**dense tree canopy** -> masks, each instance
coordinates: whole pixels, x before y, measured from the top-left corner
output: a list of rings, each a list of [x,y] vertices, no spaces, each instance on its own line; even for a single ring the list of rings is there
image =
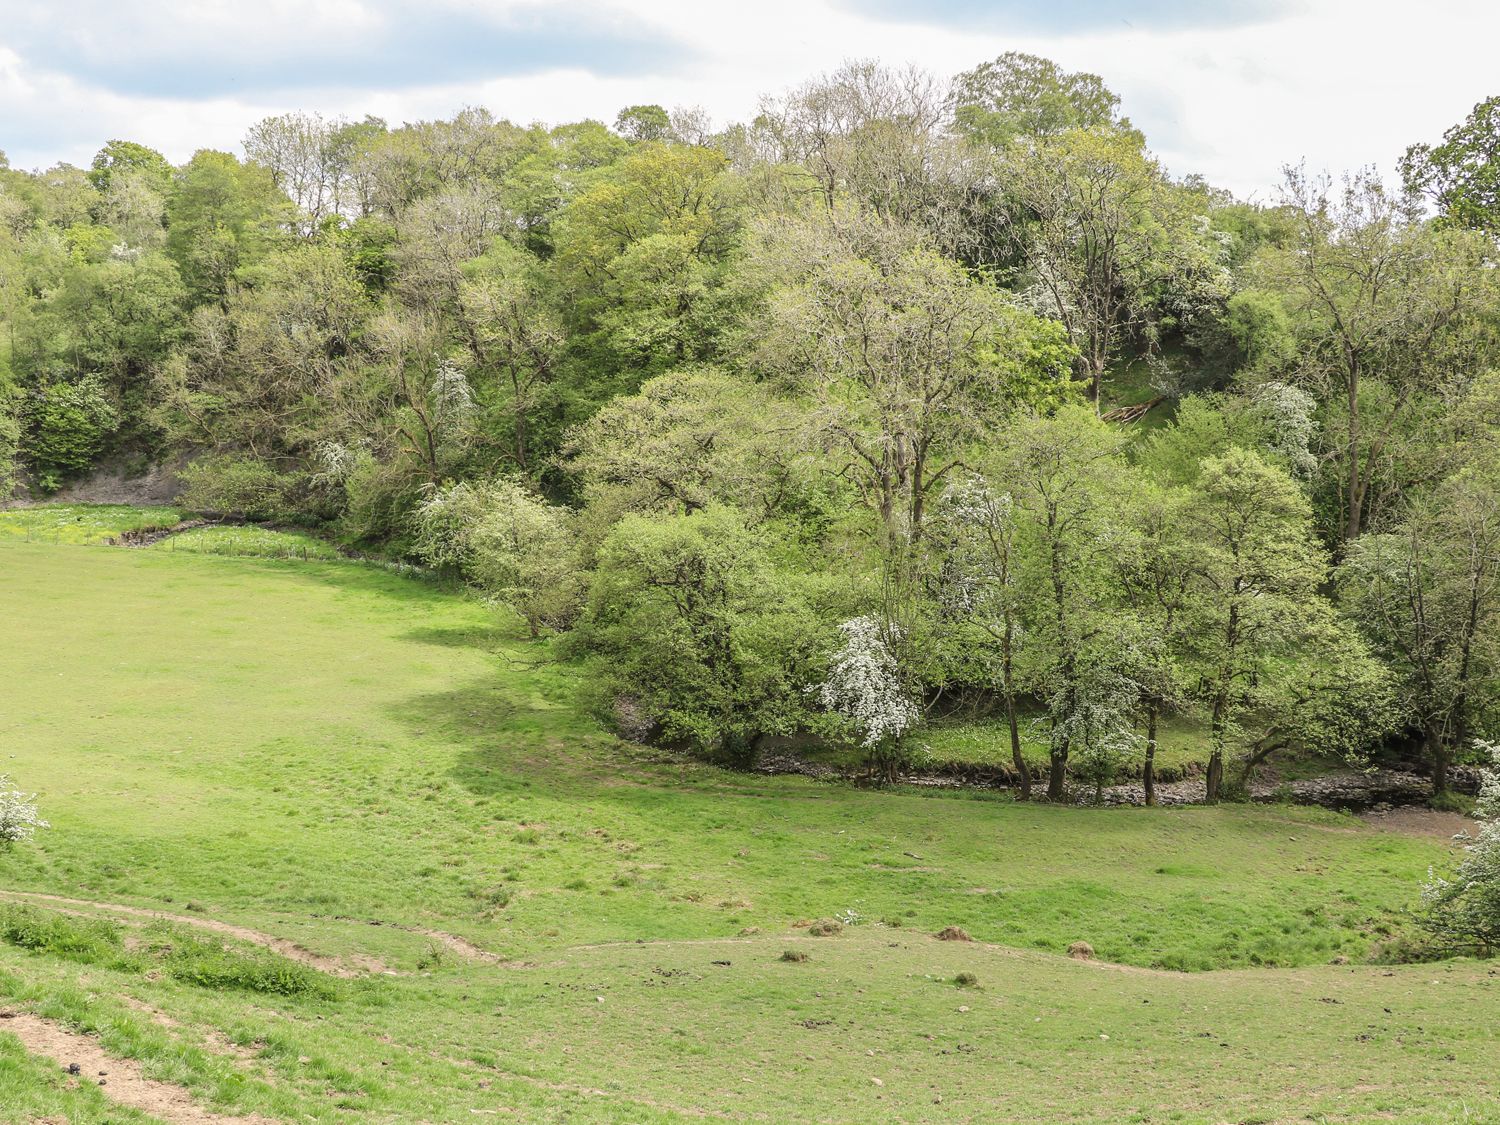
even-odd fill
[[[207,509],[300,522],[455,575],[602,670],[597,683],[628,728],[744,764],[773,735],[841,740],[893,771],[920,742],[923,717],[952,707],[990,716],[1024,794],[1032,790],[1022,742],[1046,744],[1051,798],[1085,777],[1097,795],[1123,765],[1152,773],[1162,723],[1198,722],[1210,744],[1209,798],[1276,753],[1402,754],[1431,768],[1438,784],[1500,724],[1500,377],[1496,98],[1402,161],[1403,193],[1368,169],[1341,180],[1290,170],[1281,199],[1255,204],[1164,169],[1102,79],[1013,51],[949,79],[859,59],[763,101],[755,119],[716,129],[701,110],[637,103],[603,122],[519,126],[478,107],[400,126],[289,112],[254,125],[240,155],[203,149],[179,166],[131,139],[109,139],[87,169],[0,170],[0,489],[44,497],[98,468],[185,462],[186,501]]]

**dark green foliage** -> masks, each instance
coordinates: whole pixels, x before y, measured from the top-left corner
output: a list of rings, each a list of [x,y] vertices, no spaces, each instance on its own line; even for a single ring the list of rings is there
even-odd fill
[[[78,382],[57,382],[39,388],[31,393],[25,404],[26,434],[24,448],[28,461],[37,469],[43,490],[53,490],[66,479],[87,469],[106,444],[119,422],[119,414],[97,379],[85,379]]]
[[[1440,145],[1414,144],[1407,149],[1399,165],[1407,190],[1425,195],[1436,203],[1445,222],[1493,232],[1500,229],[1500,95],[1477,103],[1465,121],[1446,130]]]

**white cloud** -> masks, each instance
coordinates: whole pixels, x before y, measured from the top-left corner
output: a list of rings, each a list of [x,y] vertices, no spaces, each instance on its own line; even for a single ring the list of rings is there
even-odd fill
[[[1284,163],[1306,159],[1313,168],[1390,167],[1409,142],[1435,138],[1485,96],[1500,92],[1493,67],[1493,45],[1500,37],[1500,9],[1457,0],[1429,2],[1419,20],[1394,0],[1310,0],[1257,22],[1199,27],[1171,21],[1129,25],[1130,3],[1118,4],[1121,17],[1073,34],[1004,31],[995,15],[972,29],[960,22],[928,22],[932,8],[912,3],[905,21],[861,15],[842,0],[768,0],[732,9],[695,0],[580,0],[546,5],[453,0],[318,0],[271,20],[265,6],[88,0],[94,17],[37,0],[0,0],[0,26],[44,28],[43,11],[66,11],[69,24],[89,24],[89,45],[75,53],[24,46],[25,36],[7,36],[0,53],[0,145],[18,166],[39,166],[63,159],[83,164],[107,138],[125,137],[153,145],[179,161],[199,147],[237,148],[246,128],[263,115],[298,108],[357,117],[372,112],[395,122],[450,114],[464,104],[481,104],[516,121],[611,118],[621,106],[637,102],[704,105],[720,121],[750,117],[761,94],[777,92],[850,57],[875,56],[951,74],[1011,48],[1049,55],[1067,68],[1097,71],[1123,97],[1125,109],[1175,173],[1200,172],[1243,195],[1270,195]],[[474,21],[534,19],[535,38],[508,56],[484,49],[445,61],[440,21],[446,17]],[[107,65],[109,50],[137,50],[174,70],[147,92],[130,93],[135,75]],[[398,43],[398,52],[322,64],[310,44],[336,42],[341,33],[349,42]],[[261,67],[249,93],[194,87],[213,66]],[[128,14],[142,39],[113,38],[111,12]],[[180,62],[185,51],[196,55],[195,69]],[[407,35],[409,19],[429,30]],[[665,45],[658,57],[642,39]]]

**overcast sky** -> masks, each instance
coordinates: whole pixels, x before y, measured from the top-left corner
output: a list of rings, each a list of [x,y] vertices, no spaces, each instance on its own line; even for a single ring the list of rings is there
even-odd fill
[[[606,120],[626,104],[701,105],[719,122],[749,118],[761,93],[781,91],[848,58],[873,57],[951,74],[1008,50],[1027,50],[1103,76],[1174,175],[1198,172],[1244,196],[1268,198],[1288,161],[1335,171],[1373,163],[1388,171],[1408,143],[1437,137],[1481,99],[1500,92],[1500,4],[1487,0],[926,0],[735,0],[147,0],[0,0],[0,146],[17,168],[88,162],[104,141],[119,137],[152,145],[179,162],[201,146],[239,151],[246,127],[265,115],[299,109],[358,118],[373,112],[392,123],[449,115],[470,103],[516,121]]]

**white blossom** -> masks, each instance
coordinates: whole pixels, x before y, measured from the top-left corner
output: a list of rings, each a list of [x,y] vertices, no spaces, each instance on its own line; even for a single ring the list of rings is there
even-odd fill
[[[13,780],[7,775],[0,775],[0,843],[6,844],[26,841],[33,837],[36,829],[50,827],[47,821],[40,818],[35,800],[35,794],[26,794],[15,788]]]
[[[1271,429],[1270,448],[1285,458],[1292,471],[1303,477],[1310,476],[1317,466],[1317,459],[1311,449],[1319,427],[1316,418],[1317,402],[1314,396],[1305,390],[1280,381],[1269,381],[1254,391],[1254,404],[1268,420]]]
[[[357,452],[344,443],[333,440],[318,441],[315,451],[315,456],[322,469],[315,476],[320,483],[341,484],[347,479],[353,470],[357,461]]]
[[[888,643],[899,637],[898,627],[880,622],[873,616],[861,616],[844,622],[839,627],[845,641],[832,658],[827,680],[813,689],[815,697],[822,706],[847,718],[861,735],[861,745],[868,749],[897,740],[919,721],[920,711],[902,683],[897,662]]]
[[[439,364],[432,391],[439,415],[446,420],[460,420],[471,415],[477,406],[471,386],[464,371],[453,362],[445,360]]]

